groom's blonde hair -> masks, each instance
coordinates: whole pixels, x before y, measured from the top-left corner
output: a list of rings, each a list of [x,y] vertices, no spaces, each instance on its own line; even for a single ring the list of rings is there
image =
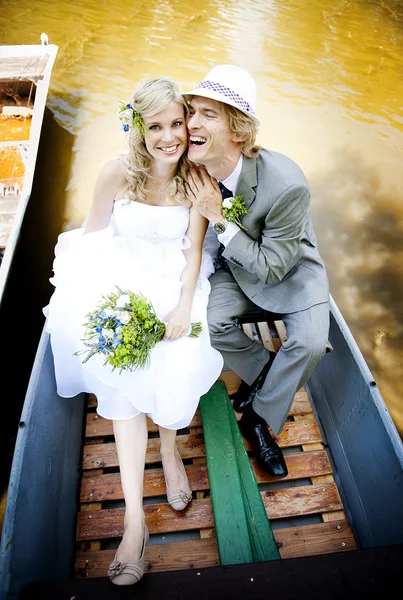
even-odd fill
[[[240,142],[241,146],[241,150],[244,155],[249,158],[255,158],[260,150],[260,146],[256,144],[257,127],[252,119],[248,116],[234,107],[225,103],[221,103],[229,119],[229,124],[231,131],[240,137],[246,136],[245,140]]]
[[[145,80],[135,91],[131,101],[131,105],[141,118],[152,116],[166,109],[173,100],[184,107],[184,117],[186,118],[189,110],[176,82],[168,77]],[[145,187],[150,174],[151,157],[145,146],[144,133],[141,128],[134,125],[129,128],[128,141],[129,153],[120,156],[127,168],[126,178],[129,183],[127,194],[130,199],[144,201],[146,197],[146,191]],[[169,196],[173,198],[176,203],[184,203],[188,201],[185,186],[190,166],[186,151],[178,161],[176,173],[171,183],[167,189]]]

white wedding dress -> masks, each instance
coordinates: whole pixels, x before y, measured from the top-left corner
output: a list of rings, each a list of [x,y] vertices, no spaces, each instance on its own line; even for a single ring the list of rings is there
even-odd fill
[[[174,430],[188,426],[197,408],[200,396],[207,392],[219,376],[223,365],[221,354],[211,346],[206,316],[206,311],[210,289],[208,278],[214,269],[210,256],[204,256],[192,307],[191,322],[202,322],[203,331],[197,339],[186,336],[174,341],[161,341],[152,349],[149,367],[132,372],[115,370],[105,363],[105,355],[96,354],[83,364],[84,355],[75,357],[74,352],[86,349],[82,341],[86,314],[95,309],[102,295],[116,291],[116,287],[142,293],[152,304],[158,316],[162,321],[178,303],[182,285],[180,279],[186,263],[183,250],[191,245],[186,235],[189,220],[189,208],[182,206],[155,206],[123,199],[115,201],[112,218],[108,226],[100,231],[83,235],[83,228],[63,233],[58,238],[53,266],[54,275],[50,280],[55,290],[43,312],[47,318],[46,329],[50,333],[58,395],[69,398],[81,392],[95,393],[98,401],[97,413],[108,419],[129,419],[144,411],[157,424]]]

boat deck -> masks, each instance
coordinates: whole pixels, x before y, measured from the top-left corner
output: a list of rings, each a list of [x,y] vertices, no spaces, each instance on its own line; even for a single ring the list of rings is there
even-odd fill
[[[281,558],[285,559],[341,552],[356,549],[356,543],[345,513],[325,445],[306,390],[301,388],[296,395],[285,426],[277,440],[284,453],[289,473],[285,479],[275,480],[260,468],[253,456],[250,445],[244,440],[267,515],[270,521]],[[193,502],[181,513],[175,512],[167,503],[159,448],[158,429],[149,419],[148,424],[149,435],[144,482],[144,505],[146,522],[150,533],[150,539],[145,552],[147,572],[153,573],[218,566],[220,562],[216,538],[201,415],[198,410],[189,428],[178,432],[178,447],[185,466],[193,493]],[[106,420],[96,414],[96,397],[90,393],[88,397],[82,464],[82,476],[76,540],[75,578],[105,577],[123,533],[124,503],[111,421]],[[255,329],[249,323],[242,326],[251,337],[258,335],[264,345],[276,351],[285,332],[281,322],[277,322],[277,335],[273,324],[259,323]],[[230,371],[223,371],[220,378],[224,382],[230,397],[235,393],[241,383],[239,377]]]

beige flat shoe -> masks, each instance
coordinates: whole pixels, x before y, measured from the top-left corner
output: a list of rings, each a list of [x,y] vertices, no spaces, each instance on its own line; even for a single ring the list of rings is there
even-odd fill
[[[187,505],[191,502],[192,498],[192,493],[184,466],[181,458],[178,451],[176,453],[180,463],[178,467],[183,476],[185,480],[185,485],[183,489],[177,489],[175,490],[169,487],[166,477],[165,476],[166,488],[166,493],[168,502],[173,509],[177,511],[181,511],[185,509]]]
[[[109,566],[108,574],[110,581],[117,585],[132,585],[138,582],[143,577],[145,568],[145,561],[144,559],[145,547],[149,539],[149,533],[146,525],[144,525],[144,536],[142,552],[139,559],[132,563],[123,563],[117,560],[115,554],[115,558]]]

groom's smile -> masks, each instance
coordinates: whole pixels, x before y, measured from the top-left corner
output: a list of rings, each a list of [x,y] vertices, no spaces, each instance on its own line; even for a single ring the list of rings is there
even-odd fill
[[[190,113],[187,121],[187,125],[189,134],[189,145],[188,156],[191,161],[202,164],[218,161],[221,163],[224,157],[233,143],[233,135],[229,126],[229,119],[221,104],[213,99],[198,96],[194,96],[189,103]]]

